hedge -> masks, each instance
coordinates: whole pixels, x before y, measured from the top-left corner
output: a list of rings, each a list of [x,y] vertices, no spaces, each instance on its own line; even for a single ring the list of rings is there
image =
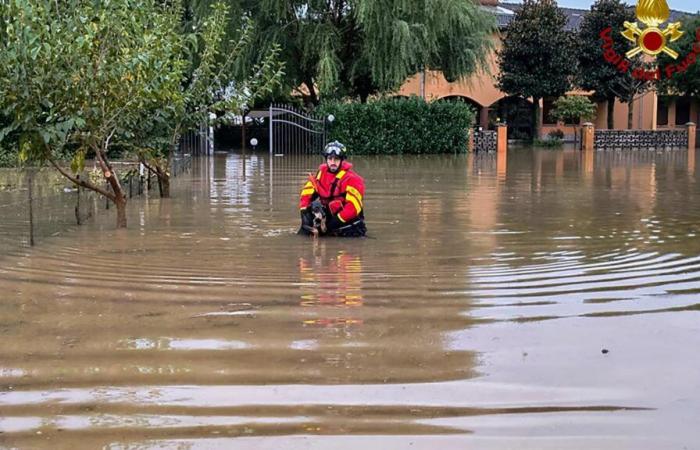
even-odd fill
[[[468,133],[474,122],[474,112],[467,103],[440,101],[428,103],[417,97],[395,99],[383,99],[363,104],[335,102],[320,105],[315,111],[326,117],[331,113],[336,117],[329,127],[328,140],[337,140],[345,144],[350,154],[421,154],[462,153],[467,151]]]

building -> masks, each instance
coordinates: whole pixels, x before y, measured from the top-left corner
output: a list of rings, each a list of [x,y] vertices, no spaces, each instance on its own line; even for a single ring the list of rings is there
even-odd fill
[[[508,125],[510,138],[528,138],[532,136],[532,115],[533,106],[531,100],[509,96],[496,87],[498,68],[495,53],[490,56],[490,75],[480,73],[468,79],[455,82],[447,82],[440,72],[428,71],[414,75],[404,83],[397,94],[403,96],[417,95],[427,100],[450,99],[459,99],[470,103],[477,111],[477,123],[484,128],[493,128],[496,121],[505,121]],[[700,106],[698,100],[687,97],[661,97],[653,90],[636,97],[633,106],[633,129],[656,129],[681,127],[691,121],[698,123],[700,119]],[[522,5],[514,3],[501,3],[496,0],[481,0],[482,5],[496,14],[499,27],[502,31],[510,22]],[[549,114],[555,97],[542,100],[540,111],[542,115],[542,136],[546,136],[551,130],[560,129],[568,136],[573,136],[574,127],[558,123],[550,118]],[[614,123],[616,129],[626,129],[628,121],[628,105],[616,100]],[[561,8],[568,18],[567,28],[572,31],[577,29],[588,10]],[[596,128],[607,129],[607,105],[605,101],[597,104],[597,114],[594,123]],[[673,10],[671,20],[676,20],[683,14]],[[589,94],[585,92],[572,92],[572,94]]]

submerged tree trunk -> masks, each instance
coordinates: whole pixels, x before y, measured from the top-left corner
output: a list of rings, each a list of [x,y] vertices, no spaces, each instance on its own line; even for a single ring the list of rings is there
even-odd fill
[[[159,193],[161,198],[170,198],[170,175],[167,171],[163,171],[159,166],[157,169],[158,184],[159,188]]]
[[[112,201],[114,202],[117,209],[117,219],[116,228],[127,228],[126,207],[127,199],[124,191],[119,181],[117,174],[113,169],[106,156],[106,148],[101,148],[96,150],[95,148],[96,158],[103,172],[103,174],[107,182],[110,186],[113,194]]]
[[[534,116],[533,125],[533,139],[541,139],[540,133],[542,122],[541,124],[540,103],[540,98],[536,97],[533,97],[533,103],[534,107],[533,112]]]
[[[615,97],[612,97],[607,99],[607,127],[610,131],[614,129],[614,117],[615,101]]]
[[[117,228],[127,228],[126,206],[127,200],[123,194],[116,197],[114,202],[116,206],[117,212]]]
[[[627,129],[631,130],[633,127],[634,104],[634,96],[632,96],[627,100],[628,108]]]

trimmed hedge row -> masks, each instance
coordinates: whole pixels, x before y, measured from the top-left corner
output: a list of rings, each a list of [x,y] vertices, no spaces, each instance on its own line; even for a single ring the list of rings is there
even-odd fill
[[[474,122],[475,115],[471,107],[465,103],[441,101],[428,103],[417,97],[413,97],[406,99],[383,99],[363,104],[334,102],[320,105],[316,111],[325,117],[329,114],[333,114],[335,119],[330,126],[328,140],[337,140],[345,144],[350,154],[421,154],[462,153],[467,151],[468,133]]]

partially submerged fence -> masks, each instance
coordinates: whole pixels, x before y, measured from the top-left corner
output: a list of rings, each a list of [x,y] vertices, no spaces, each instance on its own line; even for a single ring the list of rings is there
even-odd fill
[[[17,249],[27,246],[32,246],[43,239],[57,235],[77,225],[81,225],[100,211],[114,208],[109,200],[94,192],[74,185],[51,168],[6,169],[0,170],[0,256]],[[135,198],[148,193],[153,189],[157,196],[158,188],[157,177],[133,162],[111,162],[119,175],[121,185],[128,199]],[[192,156],[190,152],[175,155],[170,172],[172,177],[176,177],[192,168]],[[182,149],[193,150],[195,143],[184,142]]]
[[[474,152],[495,152],[497,149],[497,132],[493,130],[474,131]]]
[[[480,127],[470,131],[468,149],[468,151],[475,152],[507,152],[507,142],[508,138],[507,125],[504,123],[498,123],[495,130],[484,130]]]
[[[268,111],[269,131],[269,155],[282,155],[321,154],[326,141],[326,118],[301,111],[291,106],[271,104]]]
[[[592,123],[585,123],[582,130],[582,150],[647,150],[676,148],[681,149],[696,150],[696,127],[695,123],[689,123],[682,129],[642,130],[595,130]]]
[[[678,148],[687,148],[688,144],[688,133],[687,129],[682,129],[678,130],[595,130],[594,147],[601,150],[618,149],[655,149]]]

